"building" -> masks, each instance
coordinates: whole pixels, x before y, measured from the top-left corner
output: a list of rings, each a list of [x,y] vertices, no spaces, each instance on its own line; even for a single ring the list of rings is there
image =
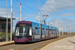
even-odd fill
[[[6,19],[8,18],[5,17],[0,17],[0,32],[1,32],[5,33],[6,31]],[[10,32],[11,20],[9,17],[8,20],[8,32]],[[15,18],[11,19],[14,20],[15,20]]]

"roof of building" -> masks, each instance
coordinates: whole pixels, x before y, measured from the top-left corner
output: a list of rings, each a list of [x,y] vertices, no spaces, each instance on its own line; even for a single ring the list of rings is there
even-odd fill
[[[6,21],[7,18],[5,17],[0,17],[0,21]],[[12,19],[10,18],[8,18],[8,22],[9,21]],[[11,20],[15,20],[15,18],[11,18],[13,19]]]

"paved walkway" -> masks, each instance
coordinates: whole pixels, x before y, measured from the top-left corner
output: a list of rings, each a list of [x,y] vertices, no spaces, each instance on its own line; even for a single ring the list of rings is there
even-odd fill
[[[73,37],[68,37],[64,39],[51,43],[41,49],[42,50],[75,50],[75,36],[71,36]]]
[[[14,43],[14,41],[10,41],[6,42],[0,42],[0,46],[1,46]]]

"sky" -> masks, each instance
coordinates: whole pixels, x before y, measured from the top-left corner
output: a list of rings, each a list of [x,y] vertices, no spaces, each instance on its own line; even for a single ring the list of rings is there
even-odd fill
[[[75,32],[75,25],[74,27],[75,23],[75,0],[14,0],[12,1],[13,13],[13,18],[15,18],[17,19],[13,21],[13,25],[14,23],[13,28],[14,30],[15,28],[16,23],[20,20],[20,4],[21,2],[22,14],[22,20],[30,21],[34,22],[38,22],[39,24],[39,18],[42,20],[40,21],[42,21],[47,17],[42,15],[48,15],[48,23],[49,25],[59,27],[59,22],[60,24],[60,31],[63,31],[61,30],[65,31],[65,26],[67,30],[66,31],[68,30],[70,32],[71,29],[71,32]],[[3,17],[7,17],[6,14],[7,16],[6,11],[6,0],[0,0],[0,16]],[[11,0],[8,0],[8,13],[9,19],[11,16],[11,12],[10,14],[11,10]],[[40,15],[41,17],[39,17],[39,13],[38,14],[39,11],[40,9]],[[42,22],[41,22],[42,24],[44,23]],[[47,24],[47,19],[46,22]]]

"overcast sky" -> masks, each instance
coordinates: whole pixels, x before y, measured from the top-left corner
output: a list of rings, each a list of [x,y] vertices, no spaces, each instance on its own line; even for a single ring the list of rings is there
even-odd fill
[[[75,0],[17,0],[19,1],[13,0],[13,17],[17,19],[15,20],[14,21],[13,30],[15,28],[16,22],[17,22],[21,19],[19,19],[20,15],[20,3],[18,2],[21,2],[22,6],[22,20],[31,21],[36,22],[40,22],[38,21],[39,19],[39,15],[38,17],[39,14],[38,13],[39,9],[41,13],[41,22],[45,17],[42,16],[44,15],[49,15],[48,18],[49,23],[48,21],[49,25],[50,25],[58,27],[59,25],[58,21],[60,21],[60,27],[62,31],[62,27],[65,32],[65,24],[66,26],[66,27],[70,29],[71,27],[71,31],[74,32],[75,32],[75,25],[74,27],[75,23]],[[6,17],[6,0],[0,0],[0,16],[5,17]],[[11,0],[8,0],[8,15],[10,18],[11,13],[10,15],[11,5]],[[42,21],[41,23],[43,23]]]

